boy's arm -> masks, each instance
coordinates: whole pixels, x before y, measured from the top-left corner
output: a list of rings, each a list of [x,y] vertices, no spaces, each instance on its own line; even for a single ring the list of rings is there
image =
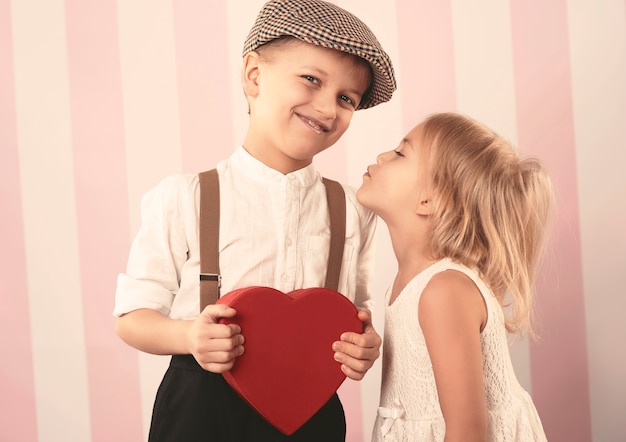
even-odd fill
[[[355,200],[357,207],[361,244],[358,250],[356,266],[356,284],[354,288],[354,303],[358,310],[369,309],[373,309],[372,289],[375,259],[375,234],[377,222],[376,215],[372,212],[359,205]]]
[[[244,338],[238,325],[234,324],[225,325],[217,323],[221,317],[232,317],[236,314],[235,310],[224,305],[212,305],[206,307],[196,320],[177,320],[166,317],[156,310],[148,309],[138,309],[118,317],[116,324],[116,331],[119,337],[128,344],[144,352],[162,355],[185,354],[192,354],[200,365],[206,370],[216,373],[220,373],[229,370],[234,363],[236,357],[242,355]]]
[[[341,334],[340,340],[332,344],[335,352],[335,360],[341,364],[341,369],[346,376],[354,380],[361,380],[380,355],[381,338],[373,327],[370,308],[372,304],[371,285],[374,263],[374,236],[377,219],[375,214],[362,206],[356,201],[356,194],[352,192],[345,192],[349,200],[355,207],[358,214],[358,224],[361,235],[361,246],[358,252],[356,272],[356,282],[354,302],[359,312],[359,318],[363,323],[363,334],[348,332]]]
[[[360,334],[352,332],[347,332],[342,334],[339,341],[333,342],[334,357],[337,362],[341,363],[341,371],[349,378],[355,380],[361,380],[365,374],[372,366],[380,354],[380,348],[382,341],[372,325],[371,313],[368,309],[364,309],[358,312],[359,319],[363,322],[364,328],[364,332]]]

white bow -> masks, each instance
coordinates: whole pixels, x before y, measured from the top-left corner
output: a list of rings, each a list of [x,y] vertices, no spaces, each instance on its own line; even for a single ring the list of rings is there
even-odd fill
[[[381,433],[384,437],[390,430],[394,423],[395,423],[396,419],[401,418],[405,415],[405,411],[401,404],[395,400],[393,405],[398,407],[391,408],[381,407],[378,408],[378,415],[384,419],[383,425],[381,427]]]

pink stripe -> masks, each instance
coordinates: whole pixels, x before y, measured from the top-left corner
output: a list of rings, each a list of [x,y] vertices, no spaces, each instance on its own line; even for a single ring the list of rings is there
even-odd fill
[[[401,67],[396,64],[396,72],[398,79],[398,90],[402,93],[403,131],[408,132],[427,115],[439,111],[449,111],[456,108],[456,94],[451,1],[429,0],[427,1],[406,1],[396,2],[398,23],[397,34],[400,60],[407,60]]]
[[[17,128],[14,87],[14,71],[11,29],[11,9],[9,0],[1,0],[0,6],[0,78],[0,198],[2,209],[2,227],[0,231],[0,278],[2,285],[0,297],[0,345],[3,355],[0,365],[0,407],[2,437],[8,440],[36,441],[38,437],[36,412],[34,380],[25,250],[20,185]]]
[[[346,379],[339,389],[338,394],[341,400],[345,415],[346,421],[346,442],[354,442],[366,440],[363,433],[363,418],[361,409],[362,405],[360,385],[360,382],[350,380]],[[367,434],[368,438],[371,435]]]
[[[173,8],[177,65],[180,125],[183,166],[183,171],[196,172],[212,168],[220,160],[230,155],[234,147],[232,124],[232,111],[230,91],[232,81],[239,82],[239,72],[230,72],[229,68],[230,47],[240,47],[226,44],[228,19],[226,0],[211,1],[192,0],[183,2],[173,2]],[[240,143],[244,140],[236,140]]]
[[[550,170],[555,184],[558,204],[552,241],[545,269],[540,276],[537,301],[542,340],[531,345],[532,393],[550,441],[591,440],[590,405],[585,326],[581,252],[580,248],[576,166],[566,1],[540,3],[511,1],[515,81],[520,145],[525,152],[541,158]]]
[[[74,151],[78,233],[83,301],[92,436],[94,441],[143,440],[137,353],[116,337],[112,313],[116,280],[116,274],[124,270],[129,246],[129,224],[120,69],[117,35],[116,0],[66,0],[67,33],[71,102],[72,131]]]

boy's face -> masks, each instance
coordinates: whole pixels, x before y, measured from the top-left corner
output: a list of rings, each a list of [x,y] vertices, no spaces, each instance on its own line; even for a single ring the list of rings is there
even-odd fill
[[[396,149],[378,155],[376,164],[370,165],[363,177],[363,182],[357,193],[357,198],[359,202],[376,213],[389,224],[393,222],[417,215],[428,215],[430,211],[429,202],[430,190],[428,174],[429,151],[422,142],[421,131],[421,124],[406,135]]]
[[[250,105],[250,125],[244,146],[251,154],[269,166],[285,174],[309,165],[315,155],[334,144],[348,128],[353,114],[370,83],[370,72],[368,66],[358,58],[339,51],[321,47],[296,40],[291,40],[265,50],[262,56],[255,52],[248,54],[244,60],[244,86]]]

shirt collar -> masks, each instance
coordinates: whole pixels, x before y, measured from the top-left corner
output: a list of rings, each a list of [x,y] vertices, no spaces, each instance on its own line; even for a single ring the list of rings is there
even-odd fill
[[[319,180],[319,175],[313,164],[311,164],[303,168],[287,174],[286,175],[274,169],[269,167],[254,157],[241,146],[235,150],[231,156],[231,160],[232,164],[243,169],[247,176],[260,181],[288,182],[299,187],[309,187]]]

